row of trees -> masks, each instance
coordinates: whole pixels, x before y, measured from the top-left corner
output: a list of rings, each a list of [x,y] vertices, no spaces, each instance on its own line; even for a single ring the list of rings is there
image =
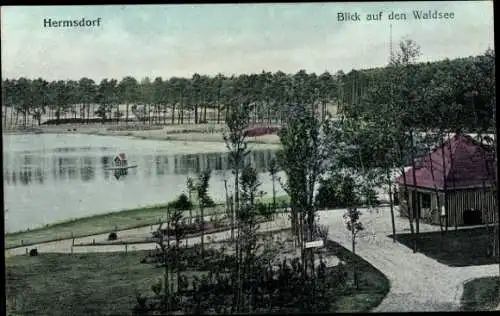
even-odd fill
[[[10,109],[11,120],[17,124],[20,116],[23,126],[36,122],[41,125],[43,114],[50,119],[70,118],[84,122],[94,122],[95,115],[102,120],[127,121],[133,117],[150,124],[201,123],[210,121],[220,123],[226,119],[228,107],[244,103],[249,103],[251,122],[283,123],[287,105],[304,101],[324,118],[328,104],[341,106],[344,115],[366,118],[384,108],[372,106],[382,101],[366,102],[367,98],[379,97],[386,100],[390,94],[387,90],[380,90],[380,83],[388,83],[387,79],[395,76],[393,66],[366,70],[353,70],[346,74],[339,70],[335,75],[328,72],[319,75],[301,70],[294,74],[263,72],[256,74],[233,76],[228,77],[220,74],[213,77],[195,74],[190,78],[144,78],[140,82],[131,76],[120,79],[104,79],[97,83],[87,77],[76,81],[47,81],[41,78],[33,80],[25,78],[2,80],[2,105]],[[467,130],[479,127],[491,127],[491,118],[494,108],[489,101],[492,97],[491,80],[494,64],[494,52],[490,50],[479,56],[434,62],[417,63],[412,60],[401,59],[411,76],[412,91],[404,92],[413,99],[412,104],[405,104],[405,114],[402,123],[417,128],[451,128],[460,127]],[[477,118],[470,116],[470,110],[473,106]],[[379,90],[383,94],[375,96],[373,90]],[[118,109],[120,104],[125,105],[125,110]],[[4,115],[4,123],[9,119]]]
[[[410,40],[401,42],[400,53],[394,55],[388,67],[368,70],[353,71],[345,76],[343,90],[347,101],[343,113],[354,118],[369,119],[381,111],[385,110],[383,106],[389,104],[396,92],[405,98],[399,101],[399,116],[396,112],[392,118],[401,120],[401,124],[418,129],[472,130],[493,128],[492,116],[496,106],[491,101],[494,97],[494,79],[495,55],[493,50],[489,49],[483,54],[479,56],[434,62],[418,63],[417,59],[421,53],[417,44]],[[399,68],[394,65],[404,66],[404,72]]]
[[[41,78],[31,80],[24,78],[2,80],[2,105],[14,110],[17,119],[20,113],[25,127],[28,123],[28,119],[35,119],[40,124],[42,114],[46,114],[51,118],[59,119],[68,117],[90,123],[92,117],[97,116],[104,120],[111,119],[128,121],[132,113],[140,120],[154,124],[181,123],[188,122],[201,123],[211,120],[220,123],[225,119],[227,105],[235,104],[236,100],[248,100],[252,105],[252,121],[275,122],[282,119],[280,107],[294,98],[294,93],[306,93],[318,103],[323,104],[322,113],[325,113],[327,103],[337,102],[337,79],[344,74],[332,75],[327,72],[319,75],[302,70],[293,75],[286,74],[280,71],[227,77],[220,74],[213,77],[195,74],[190,79],[174,77],[167,80],[158,77],[153,80],[145,78],[139,82],[133,77],[126,77],[119,81],[115,79],[103,79],[99,84],[88,78],[83,78],[78,81],[58,81],[48,82]],[[125,114],[117,108],[119,104],[126,105]]]

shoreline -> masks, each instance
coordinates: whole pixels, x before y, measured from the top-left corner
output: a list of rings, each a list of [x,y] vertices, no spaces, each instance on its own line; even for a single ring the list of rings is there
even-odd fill
[[[168,206],[171,202],[167,203],[147,206],[111,212],[64,220],[38,227],[34,229],[18,231],[4,234],[4,245],[5,249],[17,248],[34,244],[56,241],[71,238],[76,238],[85,237],[98,234],[105,234],[115,230],[125,230],[148,226],[157,224],[162,221],[165,216]],[[221,216],[225,211],[225,201],[216,201],[215,207],[205,209],[205,216]],[[278,207],[284,202],[288,201],[288,197],[285,195],[276,196]],[[265,196],[258,200],[264,203],[272,203],[272,196]],[[197,216],[199,211],[197,203],[193,203],[192,215]],[[190,211],[183,211],[184,218],[189,218]]]
[[[158,126],[126,125],[102,124],[93,124],[89,125],[83,124],[68,124],[56,126],[39,126],[31,128],[21,129],[19,128],[2,130],[2,135],[23,135],[56,134],[81,134],[103,136],[124,136],[147,140],[176,141],[190,141],[216,143],[224,143],[223,136],[223,132],[225,129],[225,124],[187,124]],[[280,146],[280,140],[278,135],[263,135],[265,136],[251,137],[247,138],[249,144],[276,146]]]

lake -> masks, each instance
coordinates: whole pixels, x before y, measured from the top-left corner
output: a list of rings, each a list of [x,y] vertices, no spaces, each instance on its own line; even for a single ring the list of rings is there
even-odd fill
[[[221,201],[225,200],[224,179],[228,180],[228,190],[232,191],[233,176],[229,168],[227,149],[223,143],[181,142],[142,140],[133,138],[70,134],[43,134],[39,135],[3,135],[3,168],[6,232],[11,232],[39,227],[53,222],[173,201],[179,194],[186,192],[186,181],[189,176],[196,178],[199,172],[208,168],[212,170],[209,193],[214,200]],[[272,194],[272,183],[266,170],[278,147],[270,145],[263,149],[253,148],[248,159],[259,172],[259,178],[262,183],[260,189],[270,195]],[[111,161],[118,152],[125,152],[130,164],[138,164],[137,168],[129,170],[127,175],[120,175],[105,169],[111,166]],[[277,194],[284,194],[281,185],[276,184]]]

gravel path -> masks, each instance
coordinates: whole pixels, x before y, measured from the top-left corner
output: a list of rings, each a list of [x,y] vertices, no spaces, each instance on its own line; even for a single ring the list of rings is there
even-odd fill
[[[407,247],[398,243],[394,243],[389,236],[392,232],[389,208],[381,208],[378,212],[374,211],[362,210],[361,220],[365,226],[365,231],[361,232],[356,247],[355,252],[387,276],[391,284],[391,289],[389,293],[379,306],[372,311],[377,312],[405,312],[428,311],[451,311],[458,310],[464,282],[474,278],[498,275],[498,265],[473,266],[469,267],[449,267],[419,253],[415,253]],[[342,216],[345,210],[320,211],[320,221],[330,227],[330,239],[334,240],[351,250],[351,237],[343,222]],[[407,219],[396,217],[396,232],[400,233],[409,226]],[[420,232],[440,230],[437,227],[421,223]]]

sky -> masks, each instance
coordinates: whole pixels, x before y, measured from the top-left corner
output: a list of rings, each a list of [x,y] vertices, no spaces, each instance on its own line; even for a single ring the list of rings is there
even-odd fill
[[[221,73],[225,75],[259,73],[263,71],[294,73],[302,69],[317,73],[377,67],[387,64],[390,48],[390,24],[392,24],[392,40],[394,49],[402,38],[409,38],[420,44],[422,55],[419,61],[431,61],[482,54],[493,45],[493,1],[445,1],[437,2],[324,3],[256,4],[153,5],[75,6],[1,6],[1,46],[2,78],[41,77],[47,80],[77,80],[85,76],[98,82],[104,78],[120,79],[129,75],[140,79],[146,77],[190,77],[195,73],[210,75]],[[44,27],[44,19],[61,20],[82,20],[101,18],[100,26],[84,28],[62,28]],[[455,18],[446,20],[415,20],[412,14],[414,10],[446,12],[453,12]],[[338,21],[338,12],[358,13],[361,21]],[[407,20],[387,20],[390,12],[407,13]],[[379,12],[383,15],[381,21],[367,21],[365,15]]]

